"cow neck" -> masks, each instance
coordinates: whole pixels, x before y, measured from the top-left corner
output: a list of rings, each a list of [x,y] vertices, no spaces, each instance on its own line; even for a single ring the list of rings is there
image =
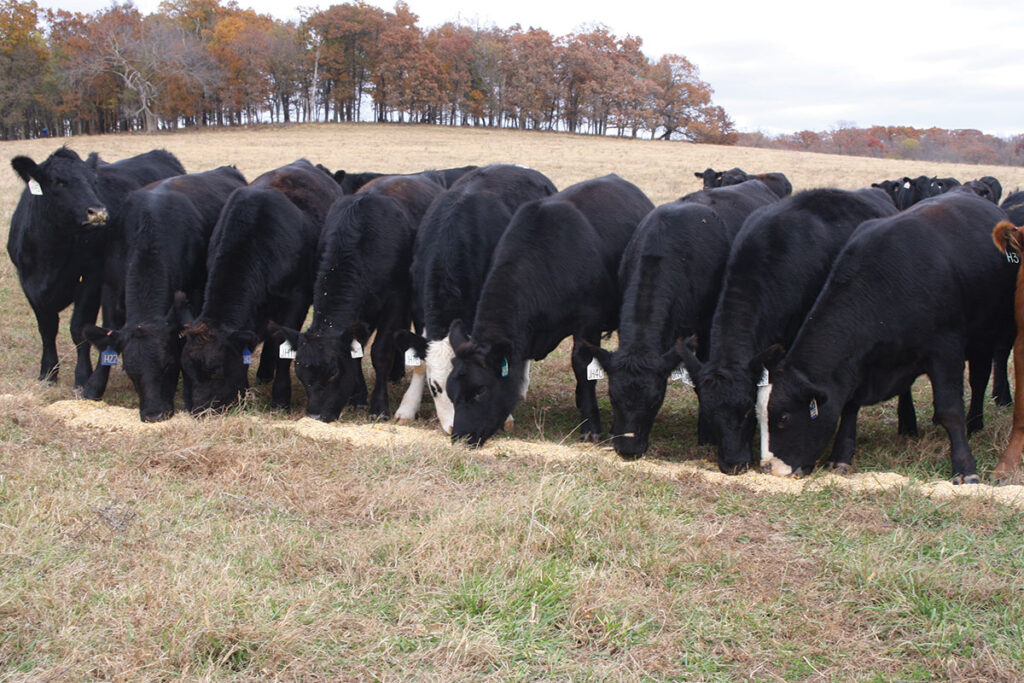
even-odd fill
[[[342,245],[335,234],[332,239],[326,240],[324,252],[321,256],[313,299],[313,319],[310,329],[321,331],[333,330],[341,333],[358,320],[362,303],[365,299],[365,284],[364,273],[359,252],[355,249]]]

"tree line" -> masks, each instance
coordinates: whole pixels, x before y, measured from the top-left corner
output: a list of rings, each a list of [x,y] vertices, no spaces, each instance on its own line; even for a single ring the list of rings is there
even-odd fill
[[[905,126],[875,126],[864,128],[841,122],[832,129],[825,131],[801,131],[796,133],[771,136],[761,132],[741,133],[736,136],[737,144],[745,146],[846,155],[959,163],[1003,165],[1024,165],[1024,133],[1004,139],[973,129],[945,129],[936,127],[924,129]]]
[[[644,55],[640,37],[617,37],[600,24],[560,37],[539,28],[470,26],[452,22],[424,30],[407,4],[399,0],[390,12],[357,0],[306,13],[300,22],[282,21],[239,7],[234,0],[164,0],[154,14],[144,15],[128,1],[91,14],[39,8],[34,1],[0,0],[0,135],[3,139],[262,123],[364,120],[501,127],[725,143],[735,142],[736,132],[727,112],[712,103],[712,88],[700,78],[696,66],[679,54],[653,60]]]

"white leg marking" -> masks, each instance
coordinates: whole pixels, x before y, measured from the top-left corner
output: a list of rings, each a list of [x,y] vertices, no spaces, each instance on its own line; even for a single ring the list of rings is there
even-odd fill
[[[413,368],[413,376],[409,387],[403,396],[401,403],[395,414],[395,418],[400,422],[407,422],[415,419],[422,401],[422,397],[426,381],[426,367],[422,364]]]

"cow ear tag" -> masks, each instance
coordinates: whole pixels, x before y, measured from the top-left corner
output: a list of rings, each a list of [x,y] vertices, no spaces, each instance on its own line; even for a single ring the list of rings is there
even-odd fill
[[[693,381],[685,367],[681,363],[670,375],[670,380],[675,381],[680,381],[689,386],[694,386]]]
[[[252,361],[252,356],[251,351],[248,347],[242,349],[242,361],[244,365],[251,365]]]
[[[500,370],[500,377],[505,378],[509,376],[509,366],[507,358],[503,358]]]
[[[587,367],[587,380],[594,381],[604,379],[605,375],[604,372],[596,358],[591,360]]]
[[[1020,257],[1014,249],[1007,244],[1005,250],[1005,254],[1007,262],[1013,264],[1020,264]]]
[[[358,340],[353,340],[350,347],[351,355],[352,359],[361,359],[364,355],[363,348],[361,344]]]
[[[34,179],[30,179],[27,184],[29,190],[32,195],[39,196],[43,196],[43,191],[40,184]]]
[[[405,350],[405,365],[409,367],[416,367],[421,366],[422,362],[418,356],[413,348],[410,348]]]
[[[103,350],[100,355],[100,366],[116,367],[118,364],[118,352],[111,350]]]
[[[285,339],[279,346],[279,352],[278,354],[280,359],[296,359],[296,350],[292,345],[289,340]]]
[[[811,420],[817,419],[819,414],[818,405],[816,399],[812,398],[809,404],[809,415]]]

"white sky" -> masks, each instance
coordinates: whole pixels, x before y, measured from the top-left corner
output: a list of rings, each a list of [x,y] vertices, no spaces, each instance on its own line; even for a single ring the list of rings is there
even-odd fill
[[[825,0],[770,1],[762,0],[663,0],[659,1],[581,0],[572,3],[532,0],[481,3],[464,0],[406,0],[424,29],[454,20],[469,24],[538,27],[560,36],[590,24],[602,23],[618,36],[641,36],[645,55],[655,59],[666,52],[684,55],[699,68],[701,77],[715,89],[714,102],[722,106],[742,131],[761,130],[771,134],[832,128],[841,122],[863,127],[874,125],[908,125],[917,127],[976,128],[1002,137],[1024,132],[1024,47],[1024,6],[1017,0],[933,0],[923,3],[864,0],[842,3]],[[299,6],[272,0],[239,0],[239,5],[283,19],[299,19]],[[40,5],[90,13],[110,5],[102,0],[40,0]],[[136,6],[146,14],[155,12],[160,0],[136,0]],[[323,8],[340,2],[310,0],[300,6]],[[393,10],[393,0],[369,0],[370,4]]]

